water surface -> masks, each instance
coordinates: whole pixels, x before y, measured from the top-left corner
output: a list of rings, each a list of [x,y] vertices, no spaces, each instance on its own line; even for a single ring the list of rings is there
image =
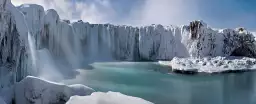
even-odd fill
[[[92,69],[79,69],[80,74],[74,79],[66,80],[65,83],[70,84],[74,84],[81,83],[93,88],[97,91],[114,91],[133,96],[139,97],[157,104],[256,104],[255,76],[255,72],[250,72],[234,74],[203,75],[185,75],[170,73],[172,74],[166,74],[168,68],[161,66],[156,63],[150,62],[112,62],[114,63],[108,62],[110,63],[96,63],[92,64]]]

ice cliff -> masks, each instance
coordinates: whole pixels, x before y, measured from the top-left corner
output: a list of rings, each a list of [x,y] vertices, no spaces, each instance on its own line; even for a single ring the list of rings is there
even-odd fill
[[[1,0],[0,3],[0,90],[3,89],[11,87],[14,83],[23,79],[26,75],[30,74],[31,70],[31,63],[30,65],[31,60],[28,49],[28,29],[23,15],[15,6],[11,4],[10,0]]]
[[[5,74],[5,75],[18,81],[31,72],[31,52],[27,49],[29,48],[28,41],[29,32],[35,40],[35,46],[37,50],[47,48],[55,59],[64,60],[67,64],[73,68],[81,67],[82,63],[89,63],[97,61],[111,61],[115,60],[128,61],[143,61],[148,60],[152,61],[161,60],[170,60],[175,57],[196,57],[198,58],[206,56],[239,56],[256,57],[255,48],[255,40],[252,34],[243,28],[215,30],[207,26],[207,24],[202,21],[192,21],[189,25],[179,26],[168,25],[170,26],[154,25],[137,27],[121,25],[103,24],[91,24],[81,20],[72,23],[68,20],[61,20],[57,12],[52,9],[45,11],[42,6],[34,4],[24,4],[15,8],[9,0],[1,0],[0,30],[1,34],[0,40],[1,44],[0,59],[1,68],[4,68],[1,73],[6,73],[6,71],[15,74]],[[1,83],[5,83],[2,80]]]
[[[192,21],[190,24],[182,26],[170,26],[154,25],[137,27],[121,25],[103,24],[91,24],[81,20],[72,23],[68,20],[61,20],[57,12],[52,9],[45,11],[42,6],[33,4],[26,4],[16,7],[12,4],[10,0],[0,0],[0,82],[0,91],[5,88],[9,88],[16,82],[21,80],[28,75],[33,74],[33,69],[37,70],[32,67],[33,62],[32,58],[31,45],[29,45],[29,36],[31,35],[35,43],[35,49],[39,50],[44,48],[48,49],[50,54],[56,59],[64,60],[67,64],[73,68],[81,67],[83,63],[89,63],[97,61],[108,61],[112,60],[131,61],[143,61],[148,60],[152,61],[161,60],[170,60],[176,57],[192,57],[199,58],[207,56],[245,56],[253,58],[256,58],[255,39],[252,33],[249,32],[243,28],[231,29],[226,29],[216,30],[209,27],[202,21]]]
[[[138,61],[145,60],[171,60],[174,56],[183,57],[225,56],[235,55],[241,56],[256,57],[255,51],[254,36],[243,28],[215,30],[207,26],[207,24],[202,21],[194,21],[187,25],[181,26],[179,27],[175,26],[149,25],[151,26],[136,27],[120,25],[102,24],[91,24],[87,22],[79,21],[71,23],[67,20],[61,20],[59,16],[55,10],[47,10],[45,13],[43,7],[36,5],[30,5],[26,4],[18,7],[25,15],[29,27],[37,39],[38,48],[47,48],[56,56],[60,56],[75,60],[74,57],[82,57],[85,59],[98,60],[108,60],[112,59],[121,60],[134,60]]]

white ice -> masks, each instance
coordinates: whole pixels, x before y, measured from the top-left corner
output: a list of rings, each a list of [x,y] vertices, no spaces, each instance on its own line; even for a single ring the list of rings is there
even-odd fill
[[[173,70],[190,71],[199,72],[212,73],[228,71],[237,70],[256,70],[256,60],[255,58],[239,57],[215,57],[193,58],[179,58],[175,57],[172,61],[159,61],[160,64],[170,66]]]
[[[105,93],[101,92],[95,92],[93,93],[89,96],[72,96],[66,104],[154,104],[150,102],[140,98],[136,97],[129,96],[116,92],[109,92]]]
[[[27,76],[29,77],[24,78],[22,81],[15,84],[15,102],[17,102],[19,104],[40,104],[65,103],[71,96],[76,95],[84,96],[89,95],[93,92],[94,92],[94,90],[86,86],[78,84],[76,85],[66,85],[52,82],[37,78],[38,77]]]

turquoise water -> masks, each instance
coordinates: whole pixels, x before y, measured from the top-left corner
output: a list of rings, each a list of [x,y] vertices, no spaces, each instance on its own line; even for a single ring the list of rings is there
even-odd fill
[[[79,83],[84,84],[95,89],[97,91],[114,91],[133,96],[139,97],[152,102],[156,104],[256,104],[255,76],[255,72],[251,72],[235,74],[204,75],[192,75],[168,74],[166,73],[168,68],[161,66],[156,63],[148,63],[117,62],[113,63],[93,63],[91,69],[81,69],[77,71],[80,73],[75,79],[68,80],[64,83],[72,84]]]

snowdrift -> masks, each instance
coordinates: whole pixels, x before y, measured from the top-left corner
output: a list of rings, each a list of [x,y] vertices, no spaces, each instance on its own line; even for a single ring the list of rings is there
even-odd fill
[[[93,104],[154,104],[150,102],[142,99],[140,98],[124,95],[120,93],[114,92],[109,92],[105,93],[101,92],[95,92],[93,93],[89,96],[72,96],[66,104],[86,104],[84,103]]]
[[[28,76],[21,81],[16,84],[15,85],[15,102],[18,104],[61,104],[66,102],[71,96],[76,95],[84,96],[86,95],[90,95],[94,90],[86,86],[77,84],[78,85],[69,85],[69,86],[62,84],[51,82],[41,79],[40,79],[36,77]]]

